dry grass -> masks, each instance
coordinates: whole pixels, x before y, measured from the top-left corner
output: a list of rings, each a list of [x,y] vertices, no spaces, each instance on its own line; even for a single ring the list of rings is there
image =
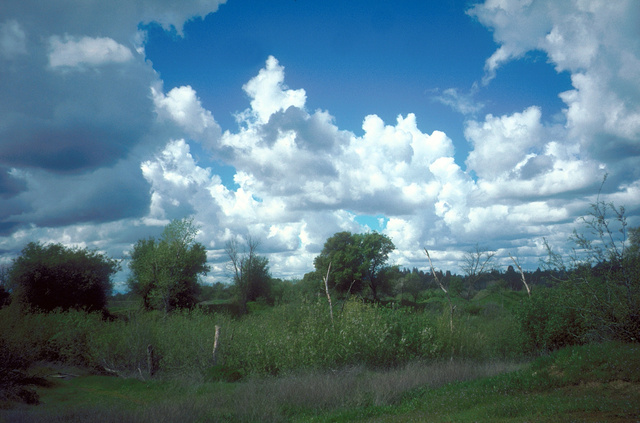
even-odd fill
[[[172,389],[171,395],[156,399],[134,409],[111,404],[86,408],[52,412],[45,407],[39,406],[30,408],[22,407],[0,413],[0,421],[23,422],[83,422],[87,421],[156,423],[165,422],[224,421],[269,422],[288,421],[305,413],[314,413],[362,406],[395,404],[410,390],[421,387],[437,387],[453,382],[494,375],[517,369],[515,363],[495,362],[482,363],[446,361],[431,363],[412,363],[402,368],[379,371],[371,371],[361,367],[352,367],[325,373],[309,372],[277,377],[253,378],[231,385],[181,382]]]
[[[272,421],[285,420],[289,413],[295,414],[302,411],[322,411],[373,405],[388,405],[397,403],[407,392],[419,387],[435,388],[449,383],[485,377],[515,370],[520,366],[512,362],[490,362],[480,363],[465,361],[447,361],[434,363],[412,363],[402,368],[383,371],[368,371],[361,367],[354,367],[328,373],[304,373],[277,378],[255,379],[241,385],[236,392],[234,398],[236,416],[248,421],[268,420]]]

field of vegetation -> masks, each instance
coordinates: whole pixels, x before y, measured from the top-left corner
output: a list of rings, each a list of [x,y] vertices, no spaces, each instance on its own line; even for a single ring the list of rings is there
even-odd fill
[[[636,421],[640,416],[640,344],[611,341],[566,347],[537,358],[531,351],[527,351],[513,310],[526,297],[519,292],[494,293],[470,304],[478,306],[455,315],[453,336],[446,313],[372,305],[350,300],[331,326],[325,302],[289,304],[258,311],[238,320],[222,315],[195,311],[168,315],[130,312],[113,321],[106,321],[97,313],[70,312],[11,316],[11,308],[1,309],[3,362],[13,364],[2,372],[14,379],[13,398],[5,398],[0,415],[7,421],[119,421],[491,421],[556,421],[566,415],[570,421]],[[213,364],[212,349],[216,324],[221,328],[217,364]],[[153,345],[156,371],[152,376],[147,351],[148,345]]]
[[[392,268],[366,257],[384,257],[394,247],[386,237],[340,233],[330,239],[315,264],[317,269],[300,281],[281,281],[268,277],[268,260],[255,255],[256,244],[249,242],[247,251],[229,244],[230,269],[235,271],[235,284],[198,287],[195,275],[206,270],[201,247],[170,231],[162,239],[139,242],[130,294],[103,295],[117,263],[94,252],[30,244],[6,275],[0,297],[0,422],[76,422],[337,421],[415,422],[640,421],[640,230],[627,230],[621,213],[618,220],[624,238],[613,237],[607,218],[587,222],[603,236],[591,240],[575,234],[584,255],[564,259],[549,250],[549,268],[529,273],[511,266],[504,271],[488,267],[493,254],[477,249],[469,253],[465,275]],[[160,257],[193,257],[189,266],[157,270]],[[84,289],[85,295],[48,295],[60,284],[67,293],[75,284]],[[594,214],[619,210],[610,205],[595,204]],[[192,233],[189,220],[169,227]],[[88,263],[103,272],[77,272]]]

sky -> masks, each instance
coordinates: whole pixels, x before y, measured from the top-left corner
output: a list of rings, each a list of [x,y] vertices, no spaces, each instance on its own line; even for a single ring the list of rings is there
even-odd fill
[[[428,248],[436,268],[459,272],[464,254],[476,247],[497,252],[494,266],[507,268],[512,254],[527,269],[534,270],[545,256],[544,239],[559,253],[571,252],[569,237],[597,199],[624,206],[631,226],[640,226],[640,3],[634,0],[501,0],[473,1],[253,0],[51,0],[14,0],[0,4],[0,264],[9,264],[30,241],[96,249],[122,261],[124,270],[114,277],[117,290],[125,286],[128,255],[137,240],[158,235],[170,220],[191,217],[200,228],[197,240],[206,247],[211,269],[204,282],[227,281],[224,247],[229,240],[258,239],[275,278],[298,278],[309,272],[326,239],[338,231],[385,233],[396,246],[389,263],[408,268],[428,269],[424,248]]]

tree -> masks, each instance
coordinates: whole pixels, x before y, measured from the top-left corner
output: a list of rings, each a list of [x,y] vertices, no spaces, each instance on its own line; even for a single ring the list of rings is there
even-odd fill
[[[327,239],[321,252],[314,260],[314,265],[317,273],[316,277],[319,281],[326,273],[331,263],[331,283],[333,288],[339,293],[358,292],[362,291],[362,276],[361,259],[356,239],[350,232],[340,232]]]
[[[11,296],[8,290],[9,283],[10,283],[9,279],[10,271],[10,266],[3,263],[0,267],[0,309],[11,302]]]
[[[59,244],[42,245],[31,241],[21,252],[21,256],[15,259],[9,273],[10,286],[15,300],[31,308],[46,311],[50,311],[59,308],[63,310],[74,309],[83,309],[89,311],[105,310],[108,298],[113,288],[111,277],[120,269],[119,262],[98,252],[82,248],[69,248]]]
[[[420,293],[424,288],[420,276],[417,272],[409,272],[404,275],[398,279],[396,286],[396,292],[400,294],[402,300],[407,294],[411,295],[411,299],[416,302]]]
[[[484,275],[488,272],[487,267],[489,263],[495,255],[495,252],[491,252],[480,248],[477,243],[474,250],[466,253],[463,259],[462,269],[466,275],[466,299],[469,300],[476,289],[476,285]]]
[[[192,219],[172,220],[164,229],[160,239],[156,240],[152,237],[140,240],[135,244],[131,254],[129,288],[142,298],[145,310],[158,309],[167,313],[177,308],[192,308],[197,302],[199,287],[198,275],[206,275],[209,269],[205,247],[195,240],[198,230]]]
[[[362,272],[365,280],[371,290],[374,301],[377,301],[380,291],[388,291],[389,287],[384,285],[389,279],[382,277],[384,272],[387,268],[386,264],[390,253],[396,248],[388,236],[374,232],[373,233],[361,234],[355,235],[357,242],[360,246],[363,262],[364,271]]]
[[[361,292],[365,286],[370,289],[374,300],[378,300],[379,294],[383,291],[389,291],[384,275],[389,255],[396,248],[388,236],[374,232],[365,234],[353,234],[349,232],[340,232],[335,234],[326,241],[322,251],[314,260],[314,265],[318,274],[322,275],[326,274],[330,262],[331,266],[331,277],[333,288],[342,293],[354,293]]]
[[[233,239],[226,244],[225,251],[229,259],[228,266],[233,278],[238,303],[241,314],[246,314],[248,302],[263,298],[270,302],[271,298],[271,278],[269,272],[269,262],[267,258],[257,254],[257,250],[260,244],[258,240],[248,237],[245,247],[241,248],[237,240]]]
[[[592,339],[617,339],[625,341],[640,342],[640,280],[639,229],[627,227],[624,207],[617,207],[612,203],[600,202],[599,197],[596,203],[592,204],[590,214],[583,219],[586,231],[579,232],[575,229],[571,238],[575,246],[567,258],[551,249],[546,240],[544,240],[548,252],[547,269],[557,269],[554,290],[560,293],[566,312],[572,312],[572,326],[566,330],[574,342],[586,342]]]

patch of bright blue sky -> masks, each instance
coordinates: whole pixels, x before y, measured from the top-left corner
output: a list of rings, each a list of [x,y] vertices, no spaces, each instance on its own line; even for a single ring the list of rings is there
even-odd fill
[[[378,232],[382,232],[386,227],[387,223],[389,220],[386,216],[379,214],[377,215],[359,215],[355,216],[354,220],[362,226],[368,227],[373,231]]]
[[[498,69],[496,78],[492,80],[488,86],[479,92],[479,100],[486,103],[483,115],[488,112],[494,115],[510,114],[520,112],[531,106],[540,106],[543,122],[552,122],[554,118],[566,105],[559,97],[560,93],[572,89],[570,74],[566,72],[558,73],[553,65],[549,63],[547,55],[540,51],[531,51],[520,59],[511,61]]]
[[[400,0],[392,2],[373,2],[369,0],[269,0],[228,0],[217,12],[185,24],[183,39],[154,25],[142,27],[148,31],[147,56],[164,81],[166,92],[175,86],[191,85],[224,130],[238,130],[234,114],[249,107],[249,100],[241,87],[263,67],[268,56],[273,54],[285,68],[285,83],[292,89],[304,88],[307,94],[307,108],[312,112],[317,109],[327,110],[334,116],[337,127],[362,135],[362,121],[368,114],[377,114],[388,124],[394,125],[398,115],[416,114],[419,130],[429,134],[435,130],[443,131],[451,138],[456,149],[455,160],[463,168],[470,147],[463,134],[466,117],[433,99],[436,94],[452,87],[466,95],[482,79],[485,61],[496,49],[491,32],[465,13],[474,2],[454,0],[431,1],[417,0]],[[568,74],[558,75],[542,53],[529,53],[522,59],[508,63],[498,70],[497,77],[486,87],[480,87],[473,99],[486,105],[475,118],[482,120],[487,113],[498,115],[519,112],[533,105],[541,106],[545,121],[557,114],[564,105],[556,95],[571,88]],[[226,185],[230,177],[223,176]]]

